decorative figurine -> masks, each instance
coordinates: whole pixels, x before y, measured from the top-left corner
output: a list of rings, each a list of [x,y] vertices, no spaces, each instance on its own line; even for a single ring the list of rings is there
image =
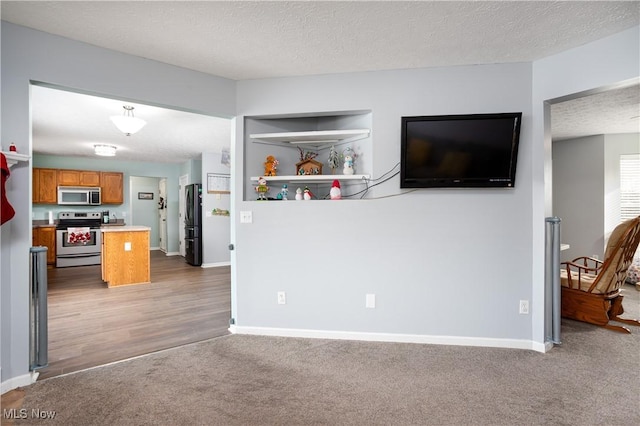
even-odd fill
[[[343,152],[342,156],[344,160],[343,171],[343,175],[354,175],[354,163],[356,155],[354,151],[348,146]]]
[[[313,194],[308,187],[305,186],[303,193],[303,196],[304,200],[311,200]]]
[[[342,198],[341,195],[341,190],[340,183],[338,180],[334,180],[332,184],[332,186],[330,190],[330,199],[333,200],[339,200]]]
[[[266,157],[266,160],[264,164],[265,172],[264,171],[264,176],[276,176],[277,165],[279,164],[278,160],[276,160],[274,156],[270,155]]]
[[[349,155],[345,155],[344,159],[343,174],[346,175],[352,175],[354,174],[353,163],[353,157]]]
[[[287,184],[283,184],[281,191],[277,194],[276,198],[279,200],[288,200],[288,186]]]
[[[314,152],[309,151],[305,151],[299,147],[298,148],[300,155],[300,161],[296,165],[296,175],[305,175],[322,174],[322,165],[323,164],[313,159],[319,154]]]
[[[266,179],[263,177],[259,177],[258,180],[258,184],[256,188],[256,192],[258,193],[258,200],[267,200],[266,194],[269,190]]]
[[[333,145],[332,145],[329,152],[328,161],[329,166],[331,169],[331,174],[335,174],[336,169],[340,168],[339,167],[339,156]]]
[[[296,202],[297,201],[303,200],[302,190],[301,188],[297,188],[295,198]]]

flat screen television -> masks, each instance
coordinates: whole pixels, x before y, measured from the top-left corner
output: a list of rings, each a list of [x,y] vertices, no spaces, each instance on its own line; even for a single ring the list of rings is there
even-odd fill
[[[489,187],[512,188],[515,184],[517,156],[522,112],[505,113],[402,117],[400,180],[400,188],[470,188]]]

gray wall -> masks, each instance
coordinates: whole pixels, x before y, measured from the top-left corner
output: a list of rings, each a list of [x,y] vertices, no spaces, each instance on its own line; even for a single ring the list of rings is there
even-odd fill
[[[149,177],[141,177],[133,176],[130,179],[131,195],[131,214],[130,225],[147,226],[151,228],[150,233],[150,249],[159,249],[159,211],[158,206],[159,178]],[[139,199],[138,192],[153,193],[153,199]]]
[[[29,82],[34,81],[58,85],[87,93],[113,97],[223,117],[233,117],[235,113],[235,85],[233,81],[120,53],[36,31],[2,21],[1,26],[1,97],[1,141],[15,142],[19,152],[31,154],[31,140]],[[7,195],[17,213],[15,218],[1,227],[0,240],[1,249],[0,330],[1,377],[3,389],[28,380],[28,337],[29,309],[28,300],[29,258],[28,254],[31,243],[31,164],[24,164],[13,168],[7,188]]]
[[[531,276],[531,133],[531,64],[510,64],[395,71],[238,82],[239,128],[246,116],[337,111],[370,110],[373,116],[370,143],[373,179],[380,177],[400,161],[400,125],[402,116],[523,111],[516,189],[438,189],[417,191],[390,198],[375,198],[400,194],[398,177],[372,190],[371,199],[358,200],[270,203],[243,200],[241,194],[234,194],[237,211],[252,210],[254,223],[237,225],[237,301],[236,324],[240,327],[266,327],[293,329],[509,339],[531,339],[531,318],[518,314],[518,300],[531,298],[531,280],[517,278]],[[235,155],[238,176],[256,174],[243,169],[243,155]],[[376,293],[377,308],[365,309],[365,294]],[[287,305],[276,305],[276,292],[287,291]],[[239,152],[246,143],[239,137],[235,144]]]
[[[592,255],[602,258],[604,245],[605,181],[605,165],[604,161],[605,151],[604,135],[599,135],[553,142],[553,207],[554,215],[562,219],[561,226],[562,242],[571,245],[570,249],[561,252],[561,261],[571,260],[579,256]]]
[[[552,166],[552,151],[550,125],[550,103],[562,100],[569,96],[578,96],[588,94],[595,90],[603,90],[614,87],[622,82],[637,82],[640,77],[640,27],[637,26],[597,41],[533,62],[533,136],[536,143],[532,152],[533,218],[532,224],[533,232],[533,272],[533,284],[532,319],[534,340],[539,341],[549,338],[551,323],[551,306],[550,299],[546,298],[544,282],[544,247],[545,225],[544,218],[553,215]]]
[[[230,194],[211,194],[207,192],[207,173],[230,174],[230,168],[221,163],[221,155],[212,153],[202,153],[202,168],[203,196],[202,202],[203,222],[203,266],[217,266],[228,265],[230,262],[230,253],[228,248],[231,238],[230,216],[222,216],[210,214],[215,209],[230,210]]]

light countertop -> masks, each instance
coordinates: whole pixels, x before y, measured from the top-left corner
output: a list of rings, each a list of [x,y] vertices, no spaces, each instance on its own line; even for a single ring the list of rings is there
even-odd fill
[[[101,232],[105,233],[106,232],[128,232],[145,231],[149,231],[152,229],[151,228],[147,226],[143,226],[125,225],[123,226],[105,226],[101,227]]]

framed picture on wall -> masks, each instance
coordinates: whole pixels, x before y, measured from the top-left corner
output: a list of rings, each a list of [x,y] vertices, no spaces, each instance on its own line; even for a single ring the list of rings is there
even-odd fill
[[[138,192],[138,199],[143,200],[153,200],[154,196],[155,195],[151,192]]]
[[[207,193],[230,194],[230,174],[212,173],[207,173]]]

